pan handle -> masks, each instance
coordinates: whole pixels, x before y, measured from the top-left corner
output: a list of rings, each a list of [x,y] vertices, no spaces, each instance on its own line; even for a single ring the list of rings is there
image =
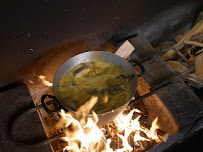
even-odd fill
[[[41,98],[41,102],[43,107],[47,113],[51,114],[56,112],[63,108],[62,106],[55,96],[45,94],[45,96],[44,94]],[[45,100],[46,98],[50,98],[54,100],[55,101],[57,101],[57,104],[54,104],[53,102],[53,104],[55,108],[55,110],[53,110],[53,111],[48,108],[46,103]]]
[[[137,75],[139,77],[144,75],[145,73],[145,69],[143,65],[141,63],[134,59],[132,59],[129,61],[130,65],[131,63],[133,67],[134,66],[138,65],[141,70],[141,74]]]

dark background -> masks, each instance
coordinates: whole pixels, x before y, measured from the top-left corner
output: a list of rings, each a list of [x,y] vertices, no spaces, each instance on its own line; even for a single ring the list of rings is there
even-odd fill
[[[157,33],[151,37],[148,33],[153,32],[153,29],[145,30],[146,26],[143,25],[163,12],[172,9],[177,9],[179,14],[175,13],[177,15],[188,15],[183,12],[191,9],[189,8],[182,10],[177,7],[190,3],[193,9],[199,5],[201,1],[171,0],[1,0],[0,9],[1,24],[0,33],[0,39],[1,43],[0,48],[0,55],[1,59],[0,66],[0,82],[1,84],[8,81],[13,80],[18,78],[19,70],[25,66],[33,63],[34,60],[49,51],[57,47],[59,47],[71,41],[81,40],[90,38],[95,40],[95,46],[108,40],[112,37],[117,37],[122,38],[122,37],[136,32],[141,33],[151,42],[158,34],[159,27],[156,27]],[[170,13],[167,15],[169,19],[165,19],[168,21],[174,17],[173,10],[170,17]],[[169,22],[171,25],[176,22]]]

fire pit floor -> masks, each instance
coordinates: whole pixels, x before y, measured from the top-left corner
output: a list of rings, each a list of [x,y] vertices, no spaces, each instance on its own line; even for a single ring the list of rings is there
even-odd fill
[[[1,102],[0,111],[1,115],[0,116],[0,139],[1,137],[0,151],[5,152],[9,152],[13,151],[18,152],[37,152],[52,151],[51,146],[48,144],[43,145],[39,147],[29,146],[25,146],[19,145],[14,142],[11,137],[11,127],[16,117],[20,114],[26,110],[31,108],[34,107],[34,104],[28,90],[26,85],[21,85],[17,87],[4,92],[0,94],[0,98]],[[14,138],[26,144],[32,144],[43,140],[46,139],[46,136],[37,111],[30,113],[29,114],[22,117],[21,118],[23,119],[18,121],[13,129],[13,138]]]

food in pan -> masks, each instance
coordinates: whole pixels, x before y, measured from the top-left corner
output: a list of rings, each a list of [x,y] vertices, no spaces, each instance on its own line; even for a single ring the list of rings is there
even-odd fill
[[[59,86],[59,90],[58,90],[60,101],[66,106],[73,110],[76,110],[93,96],[97,96],[99,101],[94,105],[93,110],[97,113],[104,113],[118,108],[127,102],[131,97],[131,84],[130,82],[134,75],[129,76],[119,67],[108,62],[102,61],[97,61],[95,62],[90,62],[82,63],[74,67],[66,73],[65,73],[60,81]]]

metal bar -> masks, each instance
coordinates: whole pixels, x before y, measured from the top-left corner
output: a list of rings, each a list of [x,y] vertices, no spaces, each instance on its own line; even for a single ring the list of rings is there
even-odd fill
[[[170,82],[175,81],[181,78],[181,77],[190,73],[194,70],[194,67],[191,67],[191,68],[184,72],[183,72],[180,74],[176,76],[171,79],[165,81],[157,86],[154,87],[149,90],[155,90],[153,89],[159,88],[164,85]]]
[[[52,137],[48,138],[47,139],[37,143],[31,144],[27,144],[17,141],[13,140],[15,143],[16,144],[20,146],[22,146],[26,148],[28,148],[39,147],[49,143],[55,140],[63,137],[64,135],[64,133],[61,133]]]
[[[178,43],[173,46],[168,48],[161,51],[153,55],[154,56],[160,55],[167,52],[167,51],[172,50],[173,50],[173,47],[175,47],[176,48],[182,46],[180,45],[184,45],[184,42],[180,42],[182,43]]]
[[[175,47],[172,47],[175,52],[189,65],[189,67],[192,67],[192,65],[188,59]]]
[[[174,46],[167,48],[159,52],[154,54],[154,55],[151,56],[146,58],[139,61],[141,63],[146,61],[147,60],[151,59],[151,58],[156,56],[159,55],[163,54],[170,50],[174,50],[181,58],[183,57],[185,61],[189,64],[190,64],[187,59],[186,57],[185,59],[185,57],[177,48],[185,44],[187,44],[184,40],[183,42],[175,44]],[[198,37],[197,35],[197,39],[199,39],[203,37],[203,35],[199,35]]]
[[[194,68],[192,64],[190,62],[177,48],[180,47],[180,46],[186,44],[183,42],[180,43],[178,43],[175,45],[166,49],[155,54],[150,57],[147,58],[141,61],[141,63],[146,61],[152,58],[153,57],[155,57],[170,50],[174,50],[189,66],[189,69],[187,71],[183,72],[180,74],[174,77],[173,78],[166,81],[165,81],[157,86],[156,86],[150,90],[153,90],[157,88],[159,88],[164,85],[170,82],[170,81],[174,81],[190,73],[194,70]]]
[[[136,99],[131,101],[128,106],[131,107],[133,107],[133,105],[142,100],[156,93],[161,89],[168,86],[169,85],[174,81],[178,80],[178,79],[187,74],[191,73],[194,69],[192,66],[191,68],[184,72],[174,77],[173,78],[166,81],[157,86],[154,86],[156,87],[150,89],[150,93],[148,93]]]
[[[59,133],[61,134],[58,134],[52,137],[48,138],[45,140],[41,142],[35,144],[31,144],[31,146],[38,146],[36,147],[41,146],[43,146],[41,145],[47,144],[57,139],[64,137],[66,135],[63,133]],[[27,144],[26,146],[28,146]]]
[[[171,84],[171,81],[169,81],[169,82],[160,86],[155,88],[155,89],[152,90],[148,93],[144,95],[139,97],[139,98],[136,99],[131,101],[128,106],[133,107],[134,105],[135,104],[144,99],[154,94],[155,94],[161,89],[165,87],[166,87]]]
[[[143,59],[140,61],[139,62],[143,63],[144,62],[152,58],[152,57],[156,57],[157,56],[165,53],[170,50],[173,50],[173,47],[176,47],[174,48],[179,47],[185,43],[183,42],[179,43],[177,43],[177,44],[171,47],[165,49],[159,52],[158,52],[151,56],[147,58]]]
[[[203,87],[203,80],[198,77],[198,76],[192,74],[188,74],[184,76],[183,75],[183,80],[184,78],[187,82],[188,81],[193,85],[198,88],[199,88]]]

